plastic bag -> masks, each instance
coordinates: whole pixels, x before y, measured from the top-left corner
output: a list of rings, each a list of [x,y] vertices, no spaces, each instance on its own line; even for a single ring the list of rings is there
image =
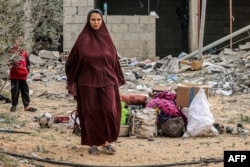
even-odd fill
[[[183,137],[187,137],[204,136],[216,136],[220,134],[218,132],[213,125],[214,123],[214,118],[210,110],[209,101],[208,103],[207,97],[203,88],[200,88],[199,92],[196,95],[191,103],[189,108],[188,110],[187,117],[188,119],[187,130],[184,134]]]
[[[72,128],[73,128],[73,132],[71,133],[78,135],[76,136],[81,136],[81,132],[80,123],[79,117],[77,111],[78,110],[73,110],[71,113],[70,117],[69,115],[69,127]]]

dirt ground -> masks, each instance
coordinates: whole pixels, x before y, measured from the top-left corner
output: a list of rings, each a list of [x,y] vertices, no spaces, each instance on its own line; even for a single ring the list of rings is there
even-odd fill
[[[29,81],[30,89],[34,92],[31,96],[31,106],[37,107],[38,111],[33,113],[24,111],[20,101],[17,111],[12,113],[9,111],[10,107],[9,103],[0,104],[0,114],[6,116],[13,121],[10,124],[0,123],[0,129],[11,129],[19,131],[32,132],[29,134],[0,132],[0,146],[1,152],[6,152],[11,157],[1,154],[0,157],[0,166],[10,167],[15,164],[21,167],[30,167],[34,166],[39,167],[80,166],[199,166],[206,165],[210,167],[223,167],[223,155],[225,150],[245,150],[250,148],[250,137],[247,133],[241,134],[233,134],[223,133],[216,137],[209,137],[173,138],[156,136],[153,141],[131,137],[119,137],[117,142],[113,142],[113,146],[117,148],[117,153],[113,155],[109,155],[102,152],[97,156],[89,155],[87,146],[80,145],[80,137],[73,134],[67,123],[56,123],[50,128],[41,129],[38,124],[33,118],[44,112],[48,112],[56,116],[69,116],[70,112],[74,110],[76,105],[72,97],[68,96],[65,87],[65,81],[57,81],[54,79],[46,81]],[[241,114],[250,116],[250,98],[249,94],[243,94],[241,95],[225,96],[211,95],[209,98],[210,108],[216,122],[227,126],[236,127],[237,123],[241,122],[246,129],[250,129],[250,120],[246,121],[242,121]],[[200,163],[201,160],[209,162],[208,164]],[[7,84],[6,88],[9,88]]]

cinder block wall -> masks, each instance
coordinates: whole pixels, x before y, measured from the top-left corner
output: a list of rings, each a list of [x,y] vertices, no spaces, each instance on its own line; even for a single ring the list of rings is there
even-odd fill
[[[114,15],[110,16],[103,16],[109,30],[110,34],[119,53],[124,57],[135,57],[139,60],[152,59],[157,58],[155,57],[156,47],[156,38],[155,40],[156,25],[155,16],[141,16],[143,15],[138,16]],[[94,0],[64,0],[64,28],[63,32],[64,38],[64,51],[70,51],[78,35],[84,26],[86,22],[87,14],[90,9],[94,8]]]
[[[78,35],[83,28],[86,21],[88,11],[92,9],[94,5],[94,1],[92,0],[65,0],[63,1],[64,15],[63,34],[64,39],[63,46],[65,52],[70,51]]]

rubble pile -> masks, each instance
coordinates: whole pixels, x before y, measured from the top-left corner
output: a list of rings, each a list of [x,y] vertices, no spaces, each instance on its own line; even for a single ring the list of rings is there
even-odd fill
[[[160,60],[152,62],[147,61],[145,62],[136,63],[132,62],[127,64],[127,67],[123,67],[125,72],[125,77],[129,84],[134,83],[138,88],[138,83],[149,86],[149,81],[155,80],[155,82],[151,82],[152,86],[156,84],[161,85],[171,85],[177,83],[184,83],[205,84],[209,85],[210,91],[211,93],[216,94],[228,96],[233,94],[250,93],[250,51],[246,51],[242,50],[235,52],[229,52],[228,49],[224,49],[222,52],[217,55],[213,54],[208,54],[203,56],[203,64],[201,69],[193,71],[189,65],[179,63],[178,58],[174,58],[170,55]]]
[[[205,84],[209,85],[210,94],[215,94],[227,96],[235,94],[246,94],[250,93],[250,50],[248,42],[246,46],[240,45],[239,49],[233,50],[225,48],[218,54],[211,54],[203,55],[203,62],[201,70],[192,70],[190,65],[180,63],[180,59],[177,57],[167,56],[164,58],[156,60],[147,60],[139,62],[134,58],[128,58],[120,56],[120,61],[127,84],[121,87],[122,92],[145,92],[147,93],[152,91],[153,87],[158,86],[166,86],[170,89],[175,89],[178,82],[179,83],[184,83]],[[64,56],[56,52],[41,50],[38,55],[31,55],[30,60],[33,66],[48,69],[57,69],[56,72],[46,73],[41,72],[37,73],[32,73],[31,80],[43,80],[54,79],[58,81],[66,81],[66,77],[64,71],[64,65],[65,61]]]

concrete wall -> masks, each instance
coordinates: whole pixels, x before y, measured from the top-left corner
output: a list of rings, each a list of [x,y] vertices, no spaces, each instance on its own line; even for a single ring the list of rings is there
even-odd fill
[[[154,16],[140,15],[129,16],[127,15],[109,15],[104,17],[104,19],[114,43],[118,51],[122,56],[127,57],[137,57],[137,60],[143,60],[149,58],[155,58],[156,46],[155,31],[156,33],[156,22]],[[86,21],[87,14],[90,9],[94,8],[94,0],[64,0],[64,33],[64,51],[70,51],[79,33],[82,29]]]
[[[78,35],[86,22],[87,14],[89,10],[93,8],[94,4],[94,1],[92,0],[64,0],[63,2],[64,12],[64,16],[63,35],[64,40],[63,45],[64,51],[70,51]]]
[[[155,57],[155,48],[156,50],[155,44],[156,40],[155,39],[155,17],[151,16],[128,16],[124,15],[126,16],[107,16],[107,24],[109,31],[110,29],[111,36],[117,48],[117,49],[122,56],[129,57],[137,57],[138,60],[141,60]]]

